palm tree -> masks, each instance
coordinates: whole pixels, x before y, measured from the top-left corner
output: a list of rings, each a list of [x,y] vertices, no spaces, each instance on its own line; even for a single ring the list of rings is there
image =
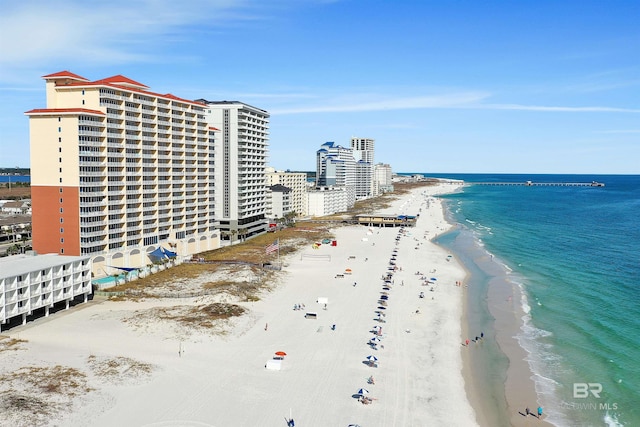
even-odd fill
[[[248,229],[246,228],[242,228],[238,230],[239,239],[240,237],[243,241],[246,240],[246,235],[248,231]]]
[[[238,234],[238,231],[236,230],[232,230],[230,231],[231,235],[231,243],[233,243],[233,239],[236,234]]]

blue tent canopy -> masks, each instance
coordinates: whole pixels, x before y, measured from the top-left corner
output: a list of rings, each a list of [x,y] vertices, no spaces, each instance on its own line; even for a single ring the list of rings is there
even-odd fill
[[[161,247],[158,247],[158,248],[148,254],[148,255],[152,260],[157,261],[161,260],[165,258],[174,258],[178,255],[177,254],[176,252],[170,251]]]
[[[135,271],[135,270],[139,270],[139,268],[124,267],[112,266],[108,266],[108,267],[117,269],[122,270],[126,272]]]

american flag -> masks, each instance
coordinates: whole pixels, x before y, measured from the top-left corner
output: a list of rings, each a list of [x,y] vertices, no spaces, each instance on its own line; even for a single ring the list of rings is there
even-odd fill
[[[278,250],[279,248],[279,239],[275,239],[277,240],[275,242],[271,244],[266,246],[265,250],[266,254],[269,254]]]

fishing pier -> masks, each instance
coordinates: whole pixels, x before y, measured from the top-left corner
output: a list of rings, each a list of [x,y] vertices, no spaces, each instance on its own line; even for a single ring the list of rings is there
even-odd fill
[[[535,182],[531,181],[519,182],[511,182],[489,181],[483,182],[463,181],[446,181],[450,184],[461,184],[461,183],[473,185],[500,186],[544,186],[567,187],[605,187],[604,183],[594,181],[590,182]]]

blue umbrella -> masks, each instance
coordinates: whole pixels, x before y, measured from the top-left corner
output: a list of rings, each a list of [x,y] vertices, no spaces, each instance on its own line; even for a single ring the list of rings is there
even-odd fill
[[[371,362],[376,362],[378,360],[376,356],[372,355],[370,355],[365,358]]]

